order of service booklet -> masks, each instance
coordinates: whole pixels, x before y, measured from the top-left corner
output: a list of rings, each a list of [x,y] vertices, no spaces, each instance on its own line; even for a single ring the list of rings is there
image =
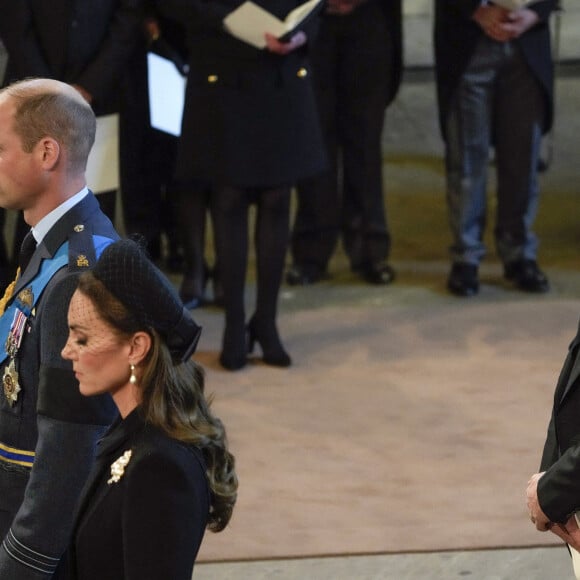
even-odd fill
[[[528,6],[540,0],[492,0],[493,4],[499,6],[508,10],[517,10]]]
[[[316,9],[322,6],[323,0],[309,0],[291,11],[283,21],[273,15],[250,0],[247,0],[224,18],[223,23],[229,34],[257,48],[262,49],[266,46],[264,35],[269,33],[281,40],[289,40],[292,32],[299,26],[305,22],[307,18],[316,14]]]

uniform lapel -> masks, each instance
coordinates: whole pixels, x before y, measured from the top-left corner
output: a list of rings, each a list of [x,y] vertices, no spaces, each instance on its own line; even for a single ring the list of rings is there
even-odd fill
[[[26,287],[35,278],[39,271],[43,259],[47,259],[52,257],[51,253],[48,250],[45,245],[41,242],[37,247],[31,258],[25,271],[21,273],[16,283],[14,291],[14,295],[17,295],[19,291]]]

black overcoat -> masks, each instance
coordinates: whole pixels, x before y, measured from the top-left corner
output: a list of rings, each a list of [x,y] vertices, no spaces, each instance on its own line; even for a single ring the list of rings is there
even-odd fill
[[[144,580],[191,580],[194,563],[208,520],[210,498],[205,465],[201,451],[170,438],[159,430],[143,422],[137,408],[101,441],[94,470],[81,501],[70,557],[75,571],[73,577],[77,580],[118,580],[129,578]],[[112,481],[111,465],[130,450],[131,456],[118,481]]]
[[[212,2],[164,0],[158,6],[167,17],[178,19],[187,26],[190,61],[184,114],[175,175],[181,180],[200,178],[212,183],[241,187],[274,187],[294,184],[298,180],[315,174],[324,169],[326,161],[325,147],[319,125],[306,45],[284,57],[256,48],[233,37],[224,31],[221,20],[243,0],[223,0]],[[298,0],[258,0],[256,2],[281,19],[302,2]],[[314,18],[305,29],[308,38],[315,34],[316,23]]]
[[[538,496],[540,505],[545,514],[554,522],[565,523],[573,512],[580,510],[580,326],[578,333],[570,345],[555,391],[552,414],[543,453],[540,471],[547,471],[538,484]]]

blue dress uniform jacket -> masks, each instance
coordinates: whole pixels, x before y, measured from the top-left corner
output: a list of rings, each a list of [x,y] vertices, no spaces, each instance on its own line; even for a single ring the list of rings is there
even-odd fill
[[[242,188],[287,186],[324,169],[326,161],[325,146],[318,120],[315,97],[313,92],[307,45],[283,57],[258,49],[229,35],[222,27],[222,19],[241,4],[244,0],[224,0],[208,2],[197,0],[163,0],[158,7],[168,18],[178,19],[187,27],[190,61],[184,113],[176,167],[176,178],[184,181],[195,179]],[[256,0],[258,4],[281,19],[303,1],[299,0]],[[304,29],[308,38],[313,38],[318,22],[314,17]]]
[[[479,40],[484,33],[476,22],[472,20],[472,15],[480,4],[482,0],[435,0],[435,43],[436,73],[440,127],[445,138],[445,121],[452,98],[465,69],[469,62]],[[550,131],[553,119],[553,67],[548,16],[557,8],[557,0],[541,0],[528,7],[540,16],[540,22],[514,41],[519,46],[530,69],[541,85],[545,95],[546,105],[546,116],[543,131]]]
[[[75,580],[191,580],[194,562],[206,528],[210,506],[210,495],[204,459],[199,449],[170,438],[158,429],[144,423],[137,409],[121,422],[100,442],[95,467],[83,493],[70,554]],[[112,464],[120,465],[116,480],[112,479]],[[121,459],[127,452],[132,453],[127,462]]]
[[[553,409],[543,453],[540,471],[547,471],[538,483],[538,497],[541,508],[552,522],[565,523],[572,513],[580,510],[580,326],[578,333],[571,344],[555,390]]]
[[[110,397],[85,398],[81,395],[69,361],[64,361],[60,354],[68,335],[67,316],[68,304],[76,285],[76,273],[95,263],[94,236],[112,239],[119,239],[110,221],[101,211],[95,197],[90,193],[57,221],[38,246],[15,288],[14,299],[31,284],[45,261],[50,261],[64,242],[69,242],[69,264],[54,275],[41,294],[31,315],[27,321],[21,346],[16,357],[21,392],[12,406],[2,391],[0,395],[0,533],[4,541],[0,550],[0,578],[14,580],[50,578],[69,542],[75,507],[93,462],[96,442],[118,414]],[[0,378],[8,363],[7,359],[0,368]]]

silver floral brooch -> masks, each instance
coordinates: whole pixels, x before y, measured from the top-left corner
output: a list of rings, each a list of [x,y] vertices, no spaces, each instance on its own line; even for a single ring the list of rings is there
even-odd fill
[[[107,482],[109,485],[113,483],[117,483],[121,478],[124,474],[125,468],[129,462],[131,458],[132,454],[132,450],[128,449],[130,450],[125,451],[122,456],[112,463],[111,468],[111,478]]]

